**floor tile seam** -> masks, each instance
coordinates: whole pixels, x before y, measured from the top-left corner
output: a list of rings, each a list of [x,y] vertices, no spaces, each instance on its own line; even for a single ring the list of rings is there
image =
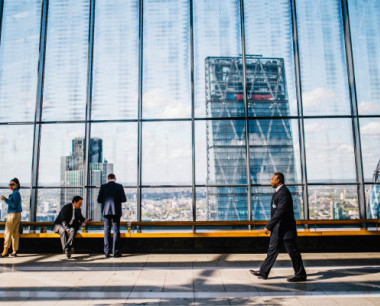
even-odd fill
[[[143,270],[144,270],[144,269],[143,265],[142,267],[140,267],[139,273],[135,279],[133,286],[132,285],[128,296],[127,298],[128,300],[132,292],[134,292],[134,288],[136,287],[136,283],[137,283]]]

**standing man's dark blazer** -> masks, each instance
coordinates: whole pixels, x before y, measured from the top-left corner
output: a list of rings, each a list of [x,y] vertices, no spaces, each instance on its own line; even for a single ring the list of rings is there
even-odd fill
[[[104,253],[107,259],[110,255],[111,251],[112,251],[114,257],[121,257],[120,246],[120,221],[122,214],[122,203],[126,202],[126,198],[123,186],[115,182],[116,178],[114,174],[108,174],[108,183],[101,186],[98,197],[97,201],[102,204],[102,212],[104,219]],[[111,231],[110,233],[112,223],[114,233],[113,238],[113,244],[111,250]]]
[[[117,183],[113,181],[109,181],[109,182],[101,186],[100,190],[98,195],[97,202],[102,204],[102,212],[103,216],[122,216],[122,203],[126,202],[126,198],[124,190],[122,185]]]
[[[296,222],[294,217],[293,206],[293,202],[291,194],[288,188],[283,184],[278,191],[274,193],[272,198],[271,205],[271,218],[266,227],[270,231],[272,236],[276,237],[283,240],[294,239],[297,237]]]
[[[72,227],[77,231],[85,220],[83,216],[80,208],[74,210],[75,212],[75,217],[72,225],[70,225],[71,219],[72,221],[73,211],[73,205],[74,204],[71,203],[64,205],[61,210],[54,223],[54,225],[58,224],[62,225],[65,230],[67,231]]]

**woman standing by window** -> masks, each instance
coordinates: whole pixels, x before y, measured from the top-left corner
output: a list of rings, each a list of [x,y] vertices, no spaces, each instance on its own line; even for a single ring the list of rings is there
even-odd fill
[[[13,251],[11,256],[17,256],[17,252],[19,247],[19,227],[21,220],[22,205],[21,204],[21,197],[19,192],[20,186],[19,179],[15,178],[10,181],[9,187],[14,192],[7,198],[1,195],[1,200],[5,201],[6,204],[8,204],[8,214],[6,222],[4,238],[4,249],[1,255],[2,258],[9,255],[8,251],[10,247],[12,240],[12,247]]]

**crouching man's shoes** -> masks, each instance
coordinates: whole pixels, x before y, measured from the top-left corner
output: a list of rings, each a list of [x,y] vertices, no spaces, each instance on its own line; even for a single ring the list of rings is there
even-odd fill
[[[291,277],[286,280],[289,282],[300,282],[305,281],[307,280],[307,276],[306,275],[298,276],[294,275],[296,276]]]
[[[258,277],[263,279],[267,279],[268,277],[268,276],[263,274],[259,271],[251,270],[249,270],[250,273]]]

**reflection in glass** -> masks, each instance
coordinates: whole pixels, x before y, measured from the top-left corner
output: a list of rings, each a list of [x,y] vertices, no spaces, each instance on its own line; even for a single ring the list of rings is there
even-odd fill
[[[144,122],[142,130],[142,181],[144,185],[151,184],[166,184],[187,185],[191,184],[192,177],[191,164],[192,166],[191,134],[191,122]]]
[[[380,219],[380,184],[374,184],[372,185],[366,185],[365,188],[366,197],[367,209],[367,218],[370,219]],[[374,183],[380,183],[380,161],[374,174],[373,179]]]
[[[0,121],[30,121],[34,120],[36,94],[37,86],[38,65],[40,24],[42,0],[25,0],[19,1],[7,0],[4,2],[1,36],[0,61]]]
[[[377,169],[377,166],[380,160],[380,118],[361,118],[360,121],[360,130],[361,138],[362,156],[363,162],[364,178],[366,182],[373,182],[373,176]]]
[[[20,192],[22,207],[22,213],[21,215],[22,221],[28,221],[29,219],[30,203],[30,189],[26,189],[22,188],[18,191]],[[7,212],[8,210],[8,206],[5,202],[0,200],[0,222],[5,222],[8,214]],[[9,189],[10,188],[6,189],[1,188],[0,191],[0,196],[3,195],[8,198],[12,193],[13,192]],[[20,179],[20,184],[22,184],[22,182]]]
[[[309,182],[355,182],[356,178],[354,152],[351,119],[305,119],[305,144],[306,150],[307,174]]]
[[[144,188],[142,191],[142,201],[141,205],[142,209],[142,221],[192,221],[192,188]]]
[[[252,195],[252,220],[269,220],[271,217],[271,207],[272,197],[275,190],[271,187],[252,187],[251,191]],[[296,220],[303,219],[303,208],[302,187],[298,186],[287,186],[292,195],[293,201],[293,206],[294,216]],[[285,182],[287,179],[285,175]]]
[[[161,1],[151,0],[145,0],[144,5],[143,46],[144,44],[143,59],[143,118],[177,118],[190,117],[191,113],[191,99],[190,92],[191,88],[190,79],[190,23],[189,0],[165,0]]]
[[[250,115],[263,116],[266,110],[268,112],[265,116],[278,116],[289,115],[289,107],[291,115],[297,115],[297,106],[293,57],[292,22],[290,1],[286,0],[273,0],[269,1],[255,0],[245,0],[244,5],[245,41],[247,64],[248,99],[251,100],[250,111]],[[273,101],[277,101],[277,106],[268,108],[265,101],[272,100],[270,104],[275,105]],[[273,78],[273,71],[276,71],[276,65],[278,74],[281,78]],[[272,11],[276,11],[275,18]],[[275,109],[282,106],[283,109]],[[271,83],[276,86],[270,86]]]
[[[355,81],[359,113],[362,115],[380,115],[380,39],[380,7],[378,1],[348,0],[349,15],[350,21],[350,26],[354,63],[355,74],[356,76]]]
[[[358,219],[359,217],[358,199],[357,186],[346,185],[346,186],[308,186],[309,202],[309,215],[311,220],[324,219]]]
[[[197,220],[202,221],[241,221],[248,220],[247,188],[248,187],[209,187],[205,188],[197,188]]]
[[[307,1],[302,0],[296,0],[297,18],[298,33],[302,89],[302,98],[304,115],[350,115],[350,108],[346,61],[343,30],[341,0],[335,0]]]
[[[212,72],[208,71],[205,62],[206,58],[223,56],[234,57],[241,56],[240,8],[240,1],[236,0],[222,0],[216,1],[201,0],[193,2],[194,12],[194,49],[195,101],[195,117],[211,117],[215,115],[207,111],[206,113],[206,90],[209,94],[211,90],[207,88],[208,84],[212,84],[216,87],[218,82],[210,78],[206,83],[205,77],[207,72],[212,77]],[[236,79],[235,84],[243,90],[242,80]],[[228,78],[228,72],[225,68],[221,73]],[[218,100],[216,103],[223,104],[222,100]],[[218,91],[223,91],[223,88],[219,88]],[[226,102],[225,96],[221,98]]]
[[[83,197],[83,188],[74,188],[56,189],[44,188],[42,189],[38,189],[37,208],[37,221],[44,222],[51,222],[55,220],[59,213],[62,207],[67,204],[72,202],[72,198],[78,195]],[[83,202],[81,209],[83,216],[87,217],[86,212],[86,204],[87,203]],[[62,196],[63,194],[67,195],[67,199],[63,201]]]
[[[33,150],[33,136],[34,130],[33,125],[0,125],[0,186],[8,186],[10,180],[15,177],[18,178],[22,186],[30,186],[31,178],[31,173]]]
[[[85,120],[86,103],[87,73],[89,17],[89,1],[83,0],[68,0],[63,2],[59,0],[49,0],[49,8],[47,34],[45,67],[44,90],[43,110],[42,114],[43,120]]]
[[[41,129],[41,143],[40,150],[39,173],[39,186],[82,186],[84,173],[84,149],[85,144],[84,139],[84,124],[44,124]],[[64,202],[71,201],[70,197],[65,197]]]
[[[92,119],[132,119],[137,118],[138,62],[139,5],[137,0],[129,1],[118,1],[96,0],[95,17],[94,52],[93,75],[92,112]]]

